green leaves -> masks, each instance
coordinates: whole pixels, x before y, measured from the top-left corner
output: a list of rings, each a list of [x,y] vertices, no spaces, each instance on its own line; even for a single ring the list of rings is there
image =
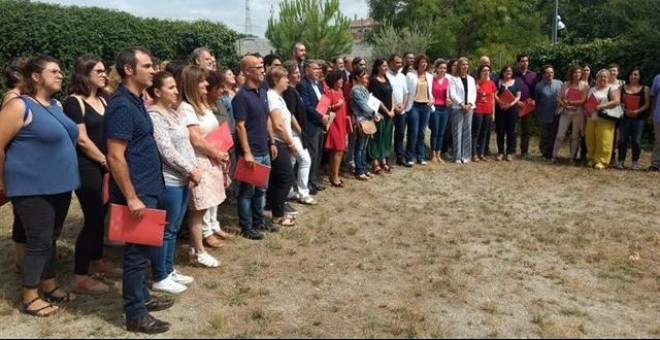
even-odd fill
[[[21,1],[0,1],[0,42],[0,59],[6,62],[17,56],[29,56],[35,54],[48,54],[60,60],[64,71],[70,71],[74,61],[77,57],[86,53],[93,53],[105,60],[113,60],[119,49],[132,45],[140,45],[150,49],[153,55],[161,59],[188,59],[190,53],[197,47],[206,46],[217,56],[219,65],[231,65],[236,62],[235,43],[238,35],[223,24],[206,21],[188,22],[138,18],[123,12],[94,8],[66,7],[54,5]]]
[[[284,0],[280,5],[280,11],[279,18],[269,18],[266,36],[276,48],[279,55],[286,59],[290,54],[290,49],[293,43],[299,41],[303,42],[306,46],[308,58],[328,59],[349,52],[352,46],[352,38],[350,30],[350,20],[339,11],[339,0],[325,0],[322,4],[315,0]]]

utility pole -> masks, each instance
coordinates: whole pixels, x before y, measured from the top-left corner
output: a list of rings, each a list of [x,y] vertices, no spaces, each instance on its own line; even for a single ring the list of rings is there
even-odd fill
[[[557,43],[558,23],[558,0],[555,0],[554,7],[553,21],[552,32],[552,37],[551,41],[553,45],[554,44]]]
[[[247,35],[252,35],[252,26],[251,15],[250,4],[250,0],[245,0],[245,32],[243,32]]]

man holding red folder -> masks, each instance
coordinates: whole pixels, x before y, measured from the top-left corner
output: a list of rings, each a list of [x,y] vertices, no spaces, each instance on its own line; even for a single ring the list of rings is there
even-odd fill
[[[236,148],[237,158],[243,157],[248,167],[253,167],[255,163],[271,166],[271,157],[277,157],[277,150],[272,138],[272,131],[269,127],[269,111],[266,91],[259,86],[264,78],[264,65],[254,56],[245,56],[241,61],[241,68],[245,78],[245,86],[238,91],[232,102],[233,111],[236,122],[236,128],[238,144]],[[244,182],[240,182],[238,197],[238,213],[242,236],[249,239],[260,240],[263,236],[258,229],[269,231],[273,230],[272,224],[264,218],[264,198],[267,187],[260,187]]]
[[[146,49],[136,47],[121,49],[116,58],[116,68],[122,79],[122,83],[108,102],[103,123],[103,137],[106,144],[107,156],[112,175],[110,186],[110,203],[126,205],[134,218],[141,218],[146,208],[156,208],[159,196],[164,189],[164,184],[159,153],[153,134],[153,124],[143,104],[141,96],[142,92],[152,84],[154,71],[150,54]],[[123,268],[123,296],[127,330],[137,332],[152,334],[169,331],[171,325],[152,316],[147,312],[166,309],[173,305],[173,301],[160,300],[151,296],[146,284],[145,267],[154,249],[150,246],[135,244],[127,242],[124,249]]]

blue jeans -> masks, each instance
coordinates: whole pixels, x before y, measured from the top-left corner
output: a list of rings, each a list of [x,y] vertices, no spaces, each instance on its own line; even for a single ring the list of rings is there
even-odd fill
[[[630,119],[625,117],[621,120],[620,127],[620,139],[618,148],[619,150],[619,154],[618,158],[619,162],[625,162],[628,145],[628,139],[632,137],[632,161],[638,163],[641,152],[641,139],[644,128],[645,119]]]
[[[241,182],[240,182],[237,205],[238,209],[239,225],[243,231],[258,227],[264,224],[264,199],[268,184],[263,188],[257,188],[253,185]],[[258,156],[254,155],[255,162],[269,166],[271,165],[270,155],[267,154]]]
[[[405,157],[405,152],[403,143],[405,135],[406,124],[407,116],[405,112],[400,114],[395,114],[394,119],[394,148],[397,160],[403,160]]]
[[[151,297],[147,285],[147,281],[145,275],[145,267],[154,251],[152,246],[142,245],[138,244],[126,243],[124,247],[123,266],[123,291],[124,309],[127,322],[136,319],[148,313],[144,303],[149,301]],[[154,196],[137,195],[147,208],[157,208],[158,197]],[[111,203],[126,204],[125,199],[121,198],[117,200],[111,194]]]
[[[415,158],[420,162],[426,159],[424,140],[425,134],[429,119],[430,113],[430,108],[427,104],[419,103],[414,103],[411,109],[407,114],[407,121],[408,127],[407,132],[406,161],[411,162],[415,160]]]
[[[436,106],[435,111],[431,115],[429,125],[430,130],[431,128],[431,138],[430,142],[432,150],[436,152],[440,152],[442,148],[445,135],[445,132],[449,116],[447,106]]]
[[[365,174],[368,172],[367,157],[367,147],[370,137],[357,132],[356,135],[355,146],[354,150],[355,170],[356,174],[359,175]]]
[[[154,253],[152,259],[152,276],[155,283],[168,277],[173,271],[173,265],[177,236],[188,205],[189,191],[187,186],[178,187],[176,186],[166,186],[165,190],[158,200],[158,208],[167,212],[167,219],[168,223],[164,229],[163,246],[159,248],[153,247]]]

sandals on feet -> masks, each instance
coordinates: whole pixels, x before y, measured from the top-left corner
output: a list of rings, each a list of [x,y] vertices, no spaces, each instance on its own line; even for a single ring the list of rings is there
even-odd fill
[[[66,292],[57,286],[55,288],[48,292],[44,292],[43,294],[44,296],[44,300],[50,303],[62,303],[71,302],[75,300],[75,295],[68,293],[70,292]],[[65,293],[65,295],[61,296],[56,296],[55,294],[58,290]]]
[[[291,218],[293,217],[290,215],[286,215],[285,217],[275,218],[273,219],[273,223],[277,224],[284,227],[290,227],[295,226],[295,218]]]
[[[60,310],[59,306],[52,305],[51,303],[47,303],[47,305],[43,307],[36,309],[30,309],[31,306],[41,299],[38,295],[37,297],[32,300],[28,302],[22,302],[20,310],[22,313],[34,316],[41,317],[47,317],[52,315],[56,313]],[[48,312],[42,312],[45,310],[50,308],[51,310]]]

